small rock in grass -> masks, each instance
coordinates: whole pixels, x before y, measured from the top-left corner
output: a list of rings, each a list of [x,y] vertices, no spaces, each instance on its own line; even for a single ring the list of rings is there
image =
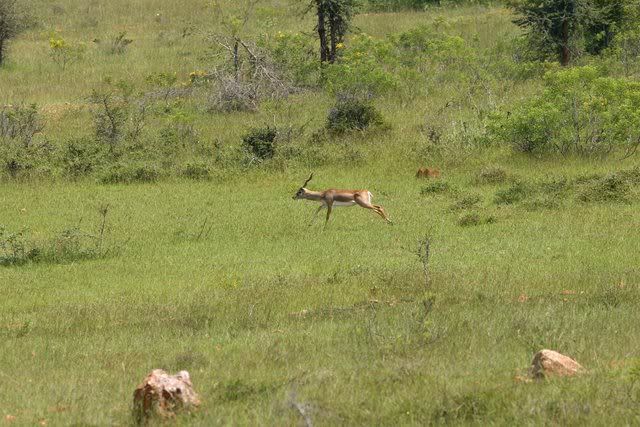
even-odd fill
[[[175,416],[179,411],[189,411],[194,409],[201,403],[193,388],[188,371],[181,371],[175,375],[169,375],[164,370],[156,369],[150,373],[136,389],[134,393],[134,401],[133,410],[135,419],[138,423],[142,423],[148,418],[154,416],[162,418],[170,418]]]
[[[569,357],[552,350],[543,349],[534,356],[530,370],[530,374],[535,378],[542,378],[552,376],[557,376],[561,377],[568,376],[574,376],[584,372],[585,370],[579,363]]]

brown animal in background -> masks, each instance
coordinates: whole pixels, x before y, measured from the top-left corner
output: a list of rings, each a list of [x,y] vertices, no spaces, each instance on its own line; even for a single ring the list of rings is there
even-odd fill
[[[440,176],[440,170],[435,168],[428,168],[422,167],[420,168],[419,168],[416,174],[416,178],[439,178]]]

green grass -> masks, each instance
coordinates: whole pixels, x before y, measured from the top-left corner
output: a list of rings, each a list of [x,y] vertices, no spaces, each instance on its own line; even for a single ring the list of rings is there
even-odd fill
[[[389,126],[334,138],[313,137],[323,127],[333,99],[321,90],[303,92],[282,100],[265,102],[256,113],[207,113],[201,95],[154,109],[143,142],[156,144],[173,115],[186,115],[202,146],[163,157],[125,159],[159,168],[156,183],[100,184],[101,174],[70,179],[56,170],[58,157],[43,171],[14,179],[0,173],[0,223],[10,232],[24,231],[27,245],[54,250],[64,231],[77,227],[85,233],[98,234],[101,207],[109,205],[103,252],[36,258],[23,264],[0,267],[0,423],[15,425],[129,425],[133,390],[151,369],[188,370],[203,403],[196,415],[178,418],[178,425],[293,425],[303,422],[290,400],[307,405],[315,425],[359,425],[492,424],[631,425],[640,423],[640,337],[638,333],[640,293],[639,192],[637,184],[637,156],[620,162],[617,152],[606,159],[527,157],[504,147],[474,145],[488,113],[538,92],[541,79],[536,75],[521,80],[489,78],[497,62],[511,63],[509,44],[518,31],[504,8],[472,6],[413,13],[358,14],[356,28],[379,38],[423,25],[461,37],[488,62],[452,74],[447,66],[424,69],[418,83],[373,100]],[[145,75],[173,71],[183,83],[191,71],[215,66],[205,35],[215,25],[212,9],[202,2],[189,6],[165,0],[94,2],[33,0],[39,24],[11,44],[8,64],[0,69],[0,105],[37,102],[47,121],[39,140],[57,148],[73,137],[94,138],[87,98],[106,76],[129,81],[136,90],[146,90]],[[368,188],[394,221],[392,227],[364,208],[336,209],[325,231],[321,220],[308,227],[315,205],[291,199],[311,170],[315,174],[309,188]],[[519,381],[537,350],[551,348],[576,358],[589,372],[580,378],[527,383]],[[291,1],[262,2],[249,28],[249,36],[313,29],[312,17],[290,13]],[[248,128],[268,126],[294,130],[272,160],[247,166],[239,147]],[[88,46],[84,58],[63,71],[48,57],[48,38],[53,30],[67,41]],[[134,40],[124,55],[108,55],[94,43],[124,31]],[[417,246],[427,236],[431,240],[430,283],[426,286]],[[443,178],[431,181],[414,179],[417,167],[440,168]],[[208,181],[175,178],[190,164],[196,175],[210,167]]]
[[[1,314],[3,388],[0,398],[4,412],[27,424],[44,417],[50,424],[127,424],[132,393],[137,383],[151,368],[188,369],[205,403],[189,423],[279,424],[297,422],[298,415],[286,405],[290,392],[312,407],[312,418],[319,424],[426,423],[438,421],[510,423],[520,421],[600,424],[614,415],[619,422],[636,422],[637,381],[628,376],[637,361],[638,337],[632,325],[639,321],[636,307],[640,299],[637,204],[570,203],[566,209],[530,212],[518,206],[486,206],[496,223],[461,228],[449,207],[455,196],[420,196],[421,183],[410,175],[378,174],[373,179],[366,167],[347,171],[328,168],[316,172],[316,186],[366,184],[396,222],[390,227],[363,209],[336,210],[326,231],[306,225],[313,206],[291,200],[300,176],[255,174],[224,184],[173,182],[125,187],[90,184],[4,184],[0,214],[8,228],[28,227],[34,238],[44,238],[82,219],[87,230],[98,222],[97,205],[111,204],[107,244],[124,244],[117,257],[61,264],[33,264],[0,269],[3,296]],[[584,378],[523,385],[513,379],[527,367],[535,351],[550,347],[574,356],[591,371]],[[416,252],[418,239],[426,233],[432,237],[431,284],[425,289]],[[546,173],[575,175],[580,167],[547,163]],[[475,175],[451,170],[448,179],[465,188]],[[198,238],[204,218],[212,227]],[[524,304],[517,301],[522,293],[530,298]],[[562,290],[576,290],[576,295],[561,295]]]

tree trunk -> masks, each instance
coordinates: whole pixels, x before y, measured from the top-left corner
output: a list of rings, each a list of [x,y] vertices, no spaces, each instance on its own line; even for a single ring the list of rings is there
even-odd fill
[[[4,39],[0,38],[0,65],[2,65],[4,56]]]
[[[233,62],[234,66],[235,80],[238,81],[239,79],[239,40],[235,38],[233,49]]]
[[[330,22],[330,42],[329,61],[330,63],[334,63],[336,58],[336,46],[338,42],[337,39],[337,35],[336,33],[337,31],[335,23],[335,19],[332,15],[332,18]]]
[[[571,55],[569,47],[569,23],[567,18],[565,17],[562,23],[562,34],[561,57],[561,66],[568,66],[571,58]]]
[[[317,28],[320,44],[320,58],[323,63],[329,61],[329,50],[327,44],[326,26],[325,7],[325,0],[316,0],[317,13],[318,21]]]

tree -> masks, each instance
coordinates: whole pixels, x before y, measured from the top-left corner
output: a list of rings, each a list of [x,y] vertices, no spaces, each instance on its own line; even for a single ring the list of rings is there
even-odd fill
[[[625,3],[631,3],[627,0],[593,0],[592,14],[593,18],[586,24],[585,39],[585,50],[591,54],[598,55],[605,49],[610,46],[614,38],[622,26],[624,21],[630,17],[626,14]]]
[[[583,46],[589,53],[598,54],[611,43],[616,30],[624,19],[625,11],[624,4],[629,0],[511,0],[510,5],[520,16],[513,22],[527,30],[526,36],[532,48],[541,58],[558,58],[561,64],[567,66]]]
[[[315,7],[317,18],[317,24],[316,29],[320,44],[320,61],[333,63],[336,58],[337,46],[342,42],[349,28],[351,18],[355,11],[356,5],[356,0],[314,0],[311,6]]]
[[[18,35],[23,30],[25,22],[24,16],[18,8],[18,0],[0,0],[0,65],[2,65],[5,55],[5,51],[8,41]]]
[[[253,55],[246,44],[243,40],[246,27],[253,13],[254,8],[261,0],[246,0],[240,3],[241,9],[239,15],[225,10],[225,8],[216,1],[213,5],[218,23],[224,33],[215,33],[212,35],[217,44],[222,47],[230,53],[232,58],[235,79],[239,81],[240,77],[241,62],[240,53],[240,47],[244,48],[250,56]]]

